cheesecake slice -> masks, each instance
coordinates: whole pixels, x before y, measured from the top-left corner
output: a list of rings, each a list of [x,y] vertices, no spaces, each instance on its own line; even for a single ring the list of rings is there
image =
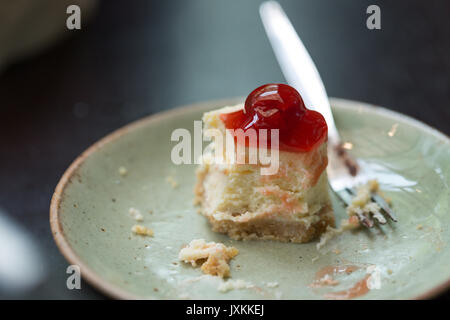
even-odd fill
[[[326,171],[327,161],[327,129],[325,121],[319,113],[306,109],[300,96],[294,89],[286,85],[270,84],[258,88],[250,94],[244,105],[228,107],[205,113],[203,117],[205,135],[210,136],[214,132],[211,144],[206,148],[197,171],[197,182],[195,188],[196,201],[200,206],[200,211],[209,221],[214,231],[227,234],[234,239],[265,239],[303,243],[318,237],[330,226],[334,226],[334,217],[329,197]],[[276,162],[276,171],[265,170],[270,165],[259,160],[249,164],[249,155],[253,151],[257,154],[262,145],[267,153],[277,152]],[[256,130],[256,142],[249,139],[239,139],[237,134],[227,136],[229,130],[239,130],[245,133],[252,129]],[[277,129],[278,135],[276,143],[271,135],[262,135],[260,129],[270,130]],[[221,137],[225,140],[231,136],[235,138],[232,140],[233,152],[227,152],[230,144],[218,143]],[[240,162],[235,159],[246,159]],[[240,153],[246,154],[239,158]]]

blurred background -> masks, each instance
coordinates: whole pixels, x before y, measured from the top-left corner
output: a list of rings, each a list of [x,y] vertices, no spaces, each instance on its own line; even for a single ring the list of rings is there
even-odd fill
[[[48,221],[48,213],[51,196],[60,177],[76,156],[104,135],[132,121],[156,112],[200,101],[246,95],[254,88],[264,83],[284,81],[258,16],[259,0],[190,0],[186,1],[118,0],[0,0],[0,243],[18,245],[14,261],[9,260],[4,246],[0,246],[0,298],[65,299],[105,298],[83,281],[81,290],[67,290],[67,264],[53,242]],[[280,1],[315,61],[330,96],[364,101],[398,111],[425,122],[448,135],[450,131],[450,1],[282,0]],[[366,7],[376,3],[381,9],[381,30],[367,30],[366,25]],[[67,30],[66,24],[68,4],[78,4],[81,8],[81,30]],[[16,283],[8,283],[14,273],[26,271],[12,267],[14,262],[20,266],[39,265],[37,269],[26,269],[29,278],[18,276]],[[449,291],[439,298],[450,298]]]

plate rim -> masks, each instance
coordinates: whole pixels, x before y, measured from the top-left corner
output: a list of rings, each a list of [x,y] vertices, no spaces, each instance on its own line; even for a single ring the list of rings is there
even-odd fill
[[[63,228],[59,219],[59,212],[66,188],[70,183],[74,174],[89,156],[99,150],[107,144],[112,142],[126,134],[149,124],[155,122],[181,114],[194,111],[199,111],[218,106],[222,106],[234,104],[244,101],[243,97],[230,98],[211,100],[177,107],[164,111],[155,113],[129,123],[111,132],[91,145],[78,156],[75,159],[65,171],[59,181],[52,196],[49,211],[49,216],[51,232],[54,240],[60,252],[69,263],[74,265],[78,265],[82,271],[82,277],[91,285],[107,296],[116,299],[130,299],[134,300],[143,299],[143,297],[133,294],[107,281],[89,267],[83,261],[74,251],[65,237]],[[355,109],[360,108],[387,115],[393,119],[397,119],[410,124],[423,130],[450,145],[450,138],[444,133],[410,116],[382,107],[368,103],[354,100],[330,97],[330,104],[345,109]],[[445,281],[411,299],[430,299],[450,288],[450,278]],[[150,295],[147,299],[153,299]]]

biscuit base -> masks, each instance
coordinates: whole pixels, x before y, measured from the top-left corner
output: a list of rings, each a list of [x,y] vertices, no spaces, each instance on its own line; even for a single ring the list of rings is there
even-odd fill
[[[335,221],[332,206],[327,204],[323,207],[314,215],[317,221],[311,223],[308,218],[300,219],[274,219],[272,215],[269,217],[263,215],[254,217],[244,222],[227,219],[216,219],[212,216],[206,215],[212,227],[213,231],[226,234],[231,238],[237,240],[250,240],[254,239],[265,240],[274,240],[284,242],[304,243],[309,242],[317,238],[326,231],[327,226],[334,227]]]

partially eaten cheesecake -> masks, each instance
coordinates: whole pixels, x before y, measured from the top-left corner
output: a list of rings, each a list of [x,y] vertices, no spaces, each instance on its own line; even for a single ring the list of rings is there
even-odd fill
[[[268,239],[289,242],[308,242],[322,234],[330,226],[334,226],[334,218],[329,196],[326,171],[327,161],[327,125],[322,115],[306,108],[298,92],[293,88],[283,84],[269,84],[255,89],[249,96],[244,105],[228,107],[205,113],[203,117],[204,125],[204,134],[213,140],[202,157],[200,166],[197,171],[197,183],[195,189],[196,201],[201,206],[200,211],[210,222],[214,231],[227,234],[234,239]],[[259,156],[261,150],[271,155],[271,160],[278,162],[269,164],[261,159],[252,162],[252,151]],[[230,137],[232,137],[231,144],[222,142]],[[252,130],[256,131],[253,136],[248,133]],[[277,133],[272,135],[269,131]]]

